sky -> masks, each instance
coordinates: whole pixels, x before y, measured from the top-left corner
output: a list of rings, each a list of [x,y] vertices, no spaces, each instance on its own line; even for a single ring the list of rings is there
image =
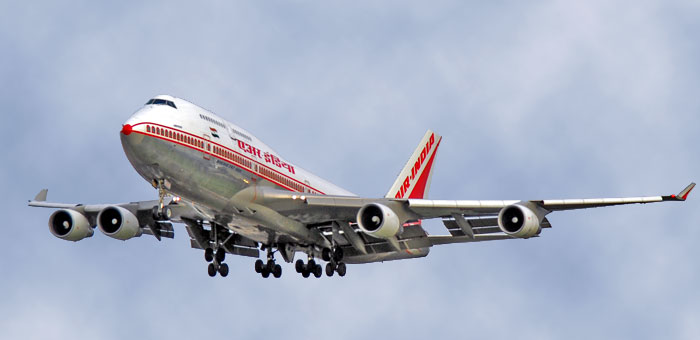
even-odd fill
[[[465,337],[503,339],[696,339],[700,337],[699,196],[693,194],[686,203],[665,203],[554,213],[548,216],[553,226],[534,239],[434,247],[427,258],[363,265],[349,265],[346,278],[304,279],[285,264],[282,279],[263,279],[253,271],[253,259],[228,257],[229,277],[208,278],[202,251],[190,249],[185,227],[177,224],[175,239],[159,242],[148,236],[121,242],[99,234],[74,244],[51,236],[46,223],[52,211],[25,206],[41,188],[49,188],[49,201],[81,203],[112,203],[156,199],[158,193],[132,169],[122,150],[118,135],[122,123],[155,94],[169,94],[189,100],[252,132],[290,161],[361,196],[383,197],[427,128],[443,135],[432,178],[430,199],[549,199],[673,194],[700,178],[700,95],[700,4],[696,1],[389,1],[120,1],[0,1],[0,101],[2,105],[0,182],[3,241],[0,250],[0,339],[94,339],[215,337],[309,339]],[[439,221],[428,224],[431,234],[446,233]]]

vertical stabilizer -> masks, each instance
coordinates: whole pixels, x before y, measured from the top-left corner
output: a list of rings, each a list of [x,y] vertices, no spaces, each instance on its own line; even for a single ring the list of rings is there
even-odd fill
[[[391,188],[385,197],[390,198],[406,199],[411,198],[426,198],[429,189],[434,161],[435,156],[442,137],[432,131],[428,130],[406,164]]]

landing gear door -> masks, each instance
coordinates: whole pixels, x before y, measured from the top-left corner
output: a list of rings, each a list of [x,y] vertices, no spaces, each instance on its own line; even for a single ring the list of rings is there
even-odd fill
[[[211,151],[211,144],[210,142],[211,138],[209,135],[205,134],[203,134],[204,142],[204,150],[203,157],[205,160],[209,160],[211,159],[210,155]]]

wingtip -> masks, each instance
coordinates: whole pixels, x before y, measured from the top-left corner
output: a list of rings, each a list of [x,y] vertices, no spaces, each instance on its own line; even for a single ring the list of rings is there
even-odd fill
[[[685,201],[695,186],[697,184],[693,182],[694,183],[691,183],[687,186],[681,191],[677,194],[668,196],[664,196],[661,198],[665,201]]]
[[[690,193],[694,188],[696,184],[697,183],[692,182],[683,190],[677,195],[681,200],[685,201]]]
[[[47,198],[48,189],[42,189],[35,197],[33,201],[38,202],[45,202]]]

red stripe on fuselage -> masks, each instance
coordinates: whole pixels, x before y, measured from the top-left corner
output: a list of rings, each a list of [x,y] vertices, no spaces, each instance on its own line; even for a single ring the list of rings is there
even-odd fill
[[[267,169],[271,172],[288,179],[296,183],[305,188],[311,189],[316,193],[325,195],[325,193],[298,180],[288,176],[244,155],[218,143],[200,137],[191,133],[157,123],[144,122],[132,125],[131,133],[138,133],[155,138],[187,147],[201,152],[226,162],[246,171],[254,175],[265,179],[285,189],[293,192],[297,192],[297,190],[287,186],[273,179],[244,167],[210,151],[182,142],[174,138],[167,137],[151,132],[133,130],[134,128],[140,125],[148,125],[155,126],[183,134],[191,137],[198,141],[209,143],[213,146],[215,145],[222,149],[235,154],[256,164],[260,167]]]

